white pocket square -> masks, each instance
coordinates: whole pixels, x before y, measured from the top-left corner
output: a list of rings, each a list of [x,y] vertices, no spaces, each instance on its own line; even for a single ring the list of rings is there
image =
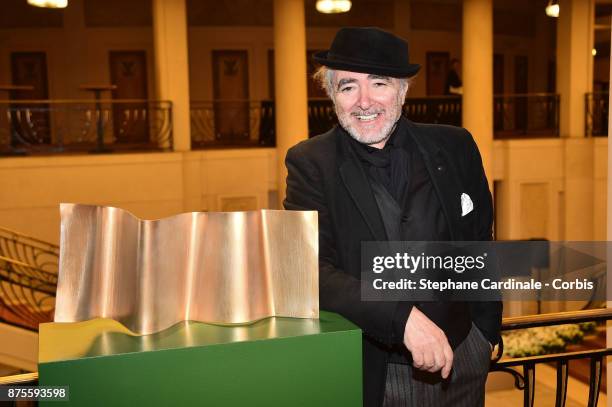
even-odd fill
[[[462,217],[466,215],[471,212],[474,208],[473,202],[472,201],[469,195],[465,193],[461,193],[461,199]]]

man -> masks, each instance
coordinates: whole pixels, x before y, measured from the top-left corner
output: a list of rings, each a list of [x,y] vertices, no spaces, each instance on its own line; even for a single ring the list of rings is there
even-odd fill
[[[401,116],[402,106],[412,78],[419,71],[419,65],[409,63],[407,42],[377,28],[343,28],[337,33],[330,50],[315,54],[315,60],[324,66],[316,74],[334,103],[339,125],[326,133],[300,143],[289,150],[286,157],[288,171],[285,207],[291,210],[317,210],[319,214],[320,272],[320,305],[322,309],[338,312],[359,326],[364,333],[363,352],[364,406],[483,406],[485,382],[492,348],[499,340],[501,303],[425,303],[361,301],[360,248],[362,241],[407,240],[431,241],[466,240],[492,240],[492,202],[478,150],[470,134],[464,129],[447,126],[416,124]],[[462,217],[461,194],[467,194],[471,199],[474,210]]]
[[[460,67],[460,63],[458,59],[454,58],[450,61],[451,66],[446,79],[445,90],[446,95],[462,95],[463,92],[462,83],[458,72]]]

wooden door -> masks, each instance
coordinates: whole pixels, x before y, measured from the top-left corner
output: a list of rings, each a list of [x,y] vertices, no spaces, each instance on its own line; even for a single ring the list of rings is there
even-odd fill
[[[248,54],[246,50],[215,50],[212,54],[213,71],[214,105],[215,138],[221,143],[248,142],[250,133],[249,118],[249,107]]]
[[[134,99],[143,100],[143,102],[117,103],[113,104],[113,126],[114,136],[117,142],[126,143],[145,143],[149,141],[149,112],[147,100],[148,96],[148,80],[146,58],[146,52],[141,50],[133,51],[110,51],[109,59],[111,83],[117,87],[112,93],[112,99],[119,101],[123,99]]]
[[[437,95],[444,95],[445,93],[446,81],[449,70],[450,54],[447,52],[427,52],[426,57],[426,76],[427,94],[428,96]]]
[[[17,100],[44,100],[48,99],[47,65],[45,52],[12,52],[11,57],[11,74],[12,84],[33,86],[33,90],[12,92],[11,98]],[[37,104],[27,105],[19,104],[12,107],[14,111],[27,109],[30,114],[27,124],[23,119],[25,115],[14,115],[13,120],[14,126],[11,139],[12,146],[28,144],[49,144],[51,140],[49,105],[45,104]]]

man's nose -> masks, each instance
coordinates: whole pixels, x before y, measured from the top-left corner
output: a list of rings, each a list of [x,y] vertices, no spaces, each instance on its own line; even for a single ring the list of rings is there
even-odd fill
[[[360,108],[363,110],[368,110],[371,105],[371,100],[369,95],[369,91],[367,89],[363,89],[360,91],[358,103]]]

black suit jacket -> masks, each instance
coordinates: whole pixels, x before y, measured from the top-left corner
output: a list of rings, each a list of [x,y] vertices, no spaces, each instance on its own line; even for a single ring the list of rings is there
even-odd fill
[[[297,144],[288,151],[285,161],[288,171],[285,208],[291,210],[317,210],[319,217],[319,292],[321,309],[337,312],[358,325],[363,331],[364,406],[380,406],[383,399],[389,346],[403,343],[403,331],[397,328],[397,319],[406,321],[407,315],[396,315],[396,311],[404,309],[395,302],[361,302],[360,253],[362,241],[387,240],[384,224],[368,179],[344,131],[336,127],[328,132]],[[452,240],[491,240],[493,215],[492,201],[478,149],[471,135],[465,129],[441,125],[418,124],[401,117],[402,125],[413,139],[425,163],[448,223],[448,229]],[[492,344],[498,342],[501,319],[501,303],[473,303],[471,308],[472,319]],[[474,210],[462,217],[460,195],[467,192],[474,204]]]

